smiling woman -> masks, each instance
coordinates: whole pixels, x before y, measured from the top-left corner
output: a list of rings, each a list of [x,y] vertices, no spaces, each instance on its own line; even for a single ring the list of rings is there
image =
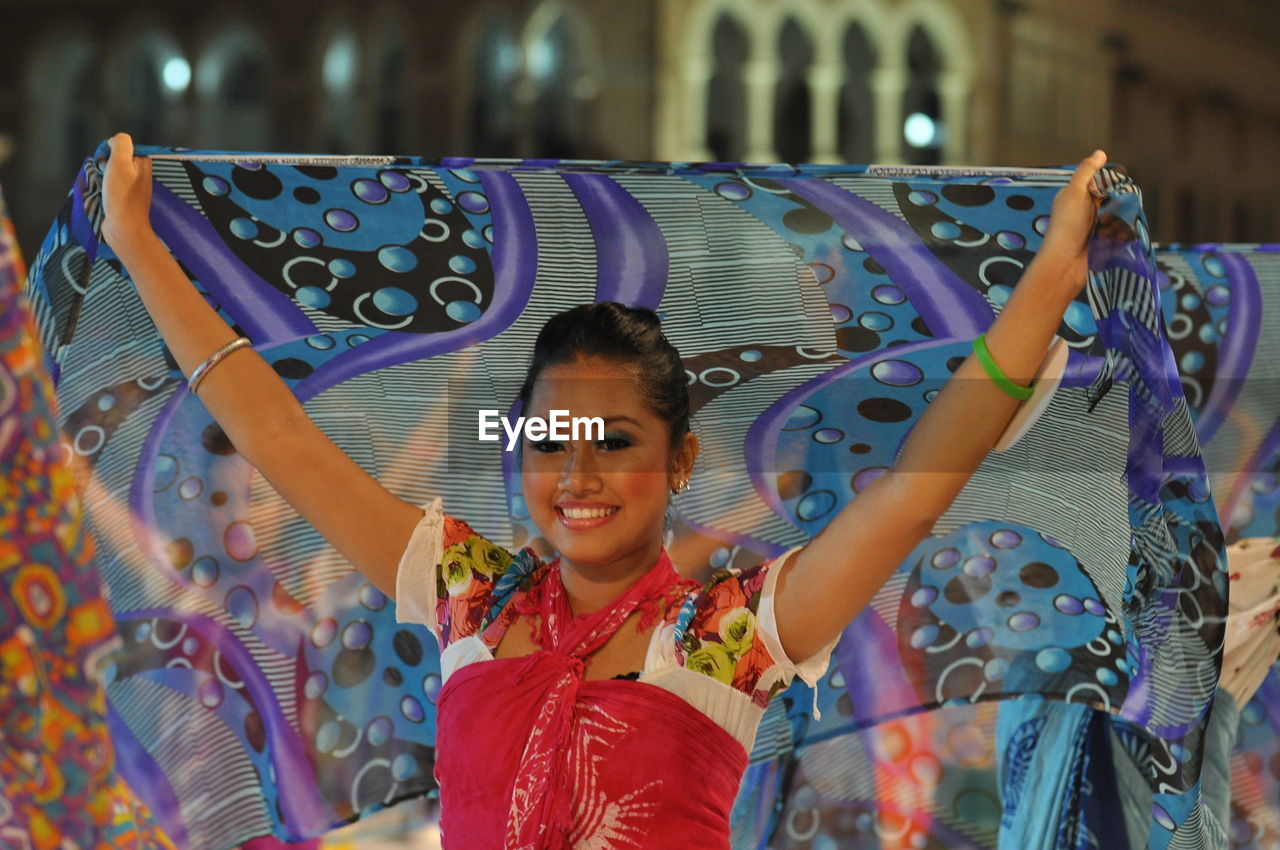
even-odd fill
[[[419,524],[397,572],[398,617],[429,625],[443,648],[437,776],[449,799],[442,809],[442,831],[465,847],[560,846],[723,846],[729,832],[728,815],[768,700],[798,675],[812,684],[825,669],[834,640],[803,664],[792,663],[779,641],[772,602],[782,558],[747,571],[723,573],[706,586],[679,577],[661,544],[669,494],[684,490],[698,455],[698,440],[689,430],[689,403],[683,364],[652,311],[601,301],[553,316],[538,338],[521,405],[534,421],[562,410],[604,422],[601,439],[523,438],[520,463],[523,491],[532,518],[560,558],[543,563],[530,548],[513,555],[442,512],[437,499]],[[507,820],[492,818],[493,799],[511,800]],[[485,734],[481,729],[529,730],[527,734]],[[703,764],[696,777],[681,765]]]
[[[966,359],[916,424],[895,465],[864,485],[814,540],[753,568],[721,572],[704,585],[679,576],[663,545],[663,523],[670,495],[685,489],[698,459],[684,365],[653,311],[603,301],[553,315],[539,334],[520,399],[523,416],[549,419],[555,410],[601,420],[603,435],[524,435],[518,462],[528,514],[558,557],[544,561],[531,548],[510,552],[444,512],[440,498],[422,509],[395,496],[335,446],[305,413],[280,375],[230,329],[195,289],[150,226],[151,161],[133,158],[131,139],[118,135],[105,173],[103,234],[128,271],[183,374],[199,376],[199,398],[243,458],[257,467],[291,505],[396,604],[397,619],[429,626],[442,647],[435,772],[441,786],[444,845],[449,848],[726,848],[730,813],[765,706],[794,678],[817,681],[842,630],[947,509],[1009,422],[1025,384],[1085,279],[1085,248],[1097,211],[1088,187],[1104,160],[1100,151],[1084,161],[1058,197],[1044,242],[987,334],[985,360]]]

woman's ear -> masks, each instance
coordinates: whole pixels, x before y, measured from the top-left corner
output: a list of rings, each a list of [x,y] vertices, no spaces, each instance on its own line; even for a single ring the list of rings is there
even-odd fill
[[[675,453],[673,467],[678,480],[687,482],[692,476],[696,459],[700,449],[700,444],[697,437],[691,432],[686,432],[682,439],[680,444]]]

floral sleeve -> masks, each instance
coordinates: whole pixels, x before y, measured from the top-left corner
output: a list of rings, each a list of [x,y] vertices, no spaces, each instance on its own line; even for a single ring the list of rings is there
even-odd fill
[[[447,515],[443,517],[442,552],[436,579],[436,613],[444,646],[457,639],[478,633],[492,601],[495,585],[512,561],[512,553],[479,535],[463,521]]]
[[[463,521],[443,513],[441,500],[437,499],[427,506],[400,562],[397,577],[397,618],[399,622],[417,622],[425,625],[437,635],[442,648],[456,640],[477,633],[489,608],[497,581],[511,563],[512,553],[480,535]]]
[[[812,685],[825,672],[834,643],[800,664],[787,658],[778,638],[773,612],[773,595],[779,569],[789,556],[789,552],[774,560],[745,570],[724,570],[714,576],[697,596],[689,600],[677,627],[683,666],[719,681],[750,697],[754,703],[762,708],[797,675]]]

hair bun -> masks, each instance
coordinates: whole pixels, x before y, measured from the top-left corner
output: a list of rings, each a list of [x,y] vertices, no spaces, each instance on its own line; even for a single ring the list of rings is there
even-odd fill
[[[671,426],[673,444],[689,430],[689,398],[683,362],[677,350],[663,334],[659,315],[651,308],[630,306],[612,301],[600,301],[577,306],[556,314],[548,319],[537,337],[532,360],[519,398],[527,408],[537,378],[545,368],[570,362],[580,357],[598,357],[634,365],[639,373],[645,400],[653,412]]]

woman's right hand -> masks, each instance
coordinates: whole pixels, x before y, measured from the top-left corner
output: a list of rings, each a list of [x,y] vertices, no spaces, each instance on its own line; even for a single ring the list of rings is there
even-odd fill
[[[388,491],[339,448],[311,421],[292,391],[268,363],[247,348],[223,361],[200,386],[199,398],[242,456],[263,474],[279,494],[385,594],[395,597],[399,561],[423,511]],[[236,338],[236,334],[191,283],[186,273],[151,227],[152,171],[150,158],[135,157],[132,139],[121,132],[110,140],[111,155],[106,164],[103,185],[103,237],[124,264],[137,293],[184,375],[190,375],[213,353]]]
[[[105,170],[102,189],[104,216],[102,236],[118,255],[126,253],[141,240],[153,235],[150,223],[150,209],[152,193],[152,163],[148,157],[134,157],[132,139],[127,133],[118,133],[109,140],[111,152]]]

